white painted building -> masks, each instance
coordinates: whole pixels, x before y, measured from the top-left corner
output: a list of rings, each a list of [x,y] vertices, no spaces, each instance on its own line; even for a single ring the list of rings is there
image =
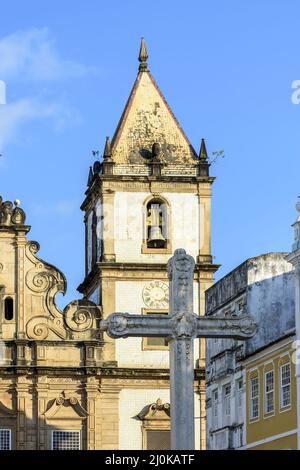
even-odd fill
[[[206,341],[207,447],[216,450],[241,448],[247,444],[246,425],[247,403],[246,394],[245,359],[281,338],[292,333],[294,329],[294,298],[292,265],[285,260],[286,253],[270,253],[247,260],[211,287],[206,293],[206,315],[214,315],[230,317],[243,315],[247,313],[253,315],[258,325],[258,333],[251,339],[245,342],[228,339],[210,339]]]

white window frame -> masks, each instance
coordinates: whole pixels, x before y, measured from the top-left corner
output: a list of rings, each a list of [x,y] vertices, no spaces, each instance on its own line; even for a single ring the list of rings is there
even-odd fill
[[[226,417],[230,416],[231,414],[231,383],[227,383],[229,384],[224,385],[224,413]],[[230,390],[228,391],[230,392],[226,392],[226,389]]]
[[[79,435],[79,449],[77,450],[81,450],[82,447],[81,442],[81,432],[80,430],[72,429],[53,429],[55,430],[51,430],[51,450],[56,450],[54,449],[53,448],[53,443],[54,439],[53,439],[55,431],[56,432],[70,432],[75,433]],[[65,449],[68,450],[72,450],[70,449]]]
[[[280,407],[283,411],[284,410],[291,407],[291,364],[290,362],[286,362],[280,366]],[[282,379],[282,375],[283,368],[287,367],[288,365],[289,369],[289,383],[284,385],[283,386]],[[289,387],[289,403],[285,405],[283,403],[283,390],[285,387]]]
[[[12,449],[11,444],[12,441],[11,436],[11,429],[9,428],[0,428],[0,432],[3,431],[5,431],[9,433],[9,449],[0,449],[0,451],[3,450],[10,450]]]
[[[274,368],[270,370],[265,372],[264,377],[264,383],[265,387],[264,389],[265,393],[264,394],[264,410],[265,414],[269,414],[274,412],[275,408],[275,379]],[[267,385],[268,387],[267,380],[267,376],[269,375],[272,374],[272,388],[269,390],[267,390]],[[272,396],[272,409],[268,409],[268,402],[269,396]]]
[[[219,413],[218,409],[219,397],[219,393],[217,388],[212,391],[212,422],[213,428],[218,428],[219,420]],[[214,398],[216,397],[217,399]]]
[[[238,422],[242,420],[242,416],[243,400],[242,401],[243,395],[243,378],[240,378],[236,380],[236,419]]]
[[[230,382],[228,383],[223,385],[222,392],[222,399],[223,419],[223,426],[225,426],[229,425],[231,417],[231,400],[232,386]],[[229,390],[229,392],[227,391],[225,390]]]
[[[259,376],[257,375],[258,376],[250,377],[250,419],[251,421],[256,420],[258,420],[260,415],[260,405],[259,401],[260,393],[260,385]],[[253,396],[253,392],[252,383],[255,379],[257,382],[257,395]],[[253,412],[254,408],[253,403],[254,400],[257,400],[257,415],[254,416]]]

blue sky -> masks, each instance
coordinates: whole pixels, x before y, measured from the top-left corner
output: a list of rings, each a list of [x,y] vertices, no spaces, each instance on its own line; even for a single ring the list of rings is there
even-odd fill
[[[217,280],[247,258],[270,251],[289,251],[292,241],[291,223],[295,220],[295,202],[300,190],[300,106],[292,103],[292,82],[300,78],[299,31],[300,3],[296,0],[210,0],[171,0],[144,2],[134,0],[36,1],[9,0],[1,5],[0,48],[0,79],[6,82],[7,104],[0,107],[0,192],[5,199],[20,199],[32,229],[29,236],[41,243],[40,257],[56,265],[66,274],[68,281],[67,298],[59,301],[62,305],[80,295],[75,291],[84,274],[84,238],[83,213],[78,209],[84,197],[89,166],[93,163],[92,149],[102,150],[106,135],[112,136],[137,72],[137,59],[140,37],[145,36],[148,48],[150,69],[189,138],[198,151],[201,137],[205,137],[209,153],[223,148],[226,156],[211,167],[211,174],[217,177],[213,187],[213,254],[222,267],[217,274]]]

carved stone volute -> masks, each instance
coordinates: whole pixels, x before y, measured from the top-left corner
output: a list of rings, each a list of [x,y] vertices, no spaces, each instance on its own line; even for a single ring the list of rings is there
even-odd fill
[[[25,225],[26,216],[25,212],[19,206],[20,202],[17,200],[13,203],[10,201],[4,201],[0,195],[0,228],[8,227],[17,228]]]

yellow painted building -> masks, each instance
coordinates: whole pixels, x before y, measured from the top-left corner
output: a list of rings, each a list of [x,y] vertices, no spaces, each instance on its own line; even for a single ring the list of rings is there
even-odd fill
[[[292,334],[275,342],[250,356],[244,361],[246,382],[246,445],[243,449],[268,450],[286,450],[297,449],[297,418],[296,385],[295,366],[293,362],[293,343],[295,338]]]

